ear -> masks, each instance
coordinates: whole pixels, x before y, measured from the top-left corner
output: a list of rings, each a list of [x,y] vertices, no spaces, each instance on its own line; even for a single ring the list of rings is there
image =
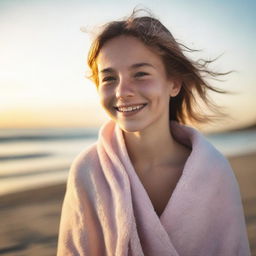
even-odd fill
[[[179,94],[181,87],[181,81],[175,80],[171,81],[170,82],[170,96],[173,97],[177,96]]]

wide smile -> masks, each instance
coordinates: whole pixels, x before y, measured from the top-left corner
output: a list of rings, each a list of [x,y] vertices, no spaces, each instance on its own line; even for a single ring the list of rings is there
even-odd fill
[[[113,108],[120,113],[125,116],[128,116],[133,115],[141,111],[147,104],[145,103],[146,104],[141,104],[129,106],[117,106]]]

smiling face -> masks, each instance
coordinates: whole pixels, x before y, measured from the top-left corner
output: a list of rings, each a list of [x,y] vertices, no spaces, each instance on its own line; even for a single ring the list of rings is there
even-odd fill
[[[167,78],[164,65],[160,56],[135,37],[122,35],[114,38],[105,43],[100,52],[97,58],[98,75],[99,77],[98,92],[102,106],[110,117],[118,124],[121,129],[127,132],[131,132],[142,131],[150,127],[155,131],[160,131],[159,128],[163,125],[169,125],[169,104],[170,96],[176,96],[180,88],[174,85],[173,81]]]

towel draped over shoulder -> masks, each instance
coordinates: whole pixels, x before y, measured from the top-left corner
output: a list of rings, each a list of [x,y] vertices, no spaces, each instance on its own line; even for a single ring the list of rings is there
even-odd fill
[[[170,121],[170,127],[173,137],[181,143],[191,148],[191,153],[186,162],[181,176],[160,218],[156,213],[148,195],[134,169],[127,152],[122,131],[113,121],[107,121],[100,130],[98,141],[88,149],[80,153],[73,162],[69,174],[66,192],[63,204],[60,225],[57,255],[116,256],[243,256],[249,256],[250,252],[239,188],[236,178],[226,158],[208,142],[202,134],[193,128]]]

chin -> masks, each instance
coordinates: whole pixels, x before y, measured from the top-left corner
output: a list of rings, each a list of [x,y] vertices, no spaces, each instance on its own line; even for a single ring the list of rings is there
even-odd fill
[[[129,123],[123,124],[125,123],[118,123],[118,125],[122,131],[129,133],[134,132],[138,132],[143,130],[145,128],[141,126],[141,125]]]
[[[125,132],[128,133],[136,132],[140,130],[139,129],[135,127],[123,125],[119,125],[120,129]]]

